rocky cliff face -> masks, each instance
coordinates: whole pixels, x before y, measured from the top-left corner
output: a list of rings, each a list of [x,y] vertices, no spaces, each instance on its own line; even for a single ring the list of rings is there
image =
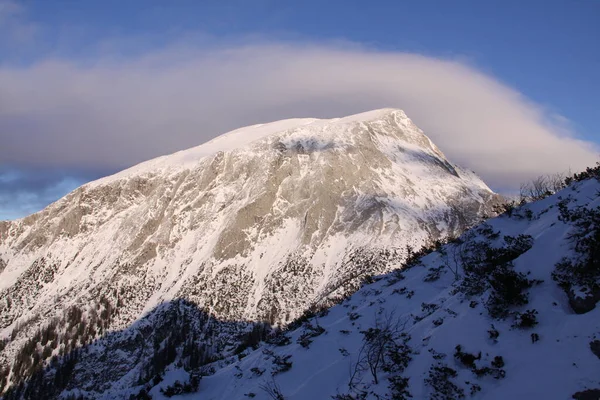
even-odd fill
[[[0,335],[6,337],[16,328],[42,326],[68,307],[85,305],[103,298],[120,308],[107,330],[122,329],[156,306],[174,299],[185,299],[222,320],[267,320],[272,323],[287,323],[310,307],[350,293],[365,275],[387,272],[404,261],[407,245],[415,249],[433,241],[457,235],[487,215],[498,198],[476,175],[449,162],[440,150],[399,110],[385,109],[334,120],[296,119],[238,129],[196,148],[152,160],[115,175],[83,186],[40,212],[20,220],[0,223]],[[4,350],[4,359],[9,359],[14,344]]]

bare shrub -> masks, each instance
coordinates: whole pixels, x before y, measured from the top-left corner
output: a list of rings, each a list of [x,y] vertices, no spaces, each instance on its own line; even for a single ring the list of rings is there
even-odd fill
[[[542,175],[520,185],[520,202],[528,202],[540,200],[561,190],[565,187],[565,178],[570,174],[562,173],[555,173],[557,174]]]

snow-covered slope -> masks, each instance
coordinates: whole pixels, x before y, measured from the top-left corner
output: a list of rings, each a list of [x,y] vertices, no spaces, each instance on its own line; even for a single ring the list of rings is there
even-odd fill
[[[333,120],[294,119],[235,130],[196,148],[152,160],[111,176],[83,186],[39,213],[17,221],[0,223],[0,338],[13,336],[0,355],[0,362],[8,363],[34,331],[64,317],[65,309],[84,309],[82,320],[111,312],[110,323],[104,315],[99,329],[83,328],[87,338],[126,327],[159,305],[180,299],[189,301],[222,321],[266,320],[272,323],[287,323],[312,306],[321,305],[352,292],[364,275],[387,272],[402,262],[408,245],[415,249],[439,239],[460,234],[490,212],[498,198],[476,175],[449,162],[438,148],[400,110],[384,109]],[[98,310],[84,310],[94,304]]]
[[[339,395],[338,399],[407,398],[408,392],[416,399],[570,399],[598,399],[600,388],[600,307],[581,311],[559,285],[561,266],[565,260],[578,260],[589,269],[567,271],[569,280],[581,273],[592,280],[596,291],[600,290],[600,271],[597,260],[587,259],[600,249],[600,183],[596,180],[587,180],[573,185],[553,196],[505,214],[467,232],[458,240],[444,246],[403,270],[378,277],[341,304],[305,321],[301,327],[288,333],[289,344],[278,346],[264,343],[243,357],[201,379],[197,393],[184,399],[326,399]],[[171,366],[159,386],[146,385],[154,399],[165,399],[161,392],[178,380],[185,383],[190,377],[183,369]],[[579,296],[592,297],[594,292],[588,287]],[[273,389],[281,393],[282,397],[269,396]],[[574,280],[569,293],[576,296]]]

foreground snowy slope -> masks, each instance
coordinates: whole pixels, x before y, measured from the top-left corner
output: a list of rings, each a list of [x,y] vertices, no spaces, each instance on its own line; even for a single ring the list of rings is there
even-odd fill
[[[287,334],[290,343],[282,346],[262,344],[254,351],[246,350],[244,358],[201,378],[197,393],[181,397],[188,399],[327,399],[336,394],[341,399],[367,398],[405,398],[408,392],[415,398],[542,399],[598,399],[600,384],[600,308],[578,309],[575,295],[591,297],[598,286],[600,275],[596,260],[587,258],[600,248],[600,185],[596,179],[579,182],[553,196],[514,210],[465,233],[459,240],[444,246],[404,270],[378,277],[342,303],[304,322],[302,326]],[[189,374],[172,364],[159,386],[146,385],[152,398],[161,399],[166,388],[176,380],[187,381]],[[580,260],[587,269],[570,271],[568,279],[572,282],[566,286],[559,275],[565,260]],[[283,397],[274,397],[268,394],[279,391]],[[580,274],[590,280],[576,281]]]

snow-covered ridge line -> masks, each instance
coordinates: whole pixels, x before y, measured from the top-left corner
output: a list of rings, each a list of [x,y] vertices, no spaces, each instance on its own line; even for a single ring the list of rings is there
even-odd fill
[[[248,145],[255,141],[260,140],[268,136],[299,128],[317,128],[333,124],[339,125],[375,121],[390,117],[396,118],[403,121],[410,121],[404,112],[400,109],[384,108],[339,118],[326,119],[306,118],[295,118],[260,124],[239,128],[221,135],[198,146],[144,162],[112,175],[87,184],[90,187],[107,184],[115,180],[124,179],[137,175],[152,173],[172,173],[195,167],[199,161],[221,151],[231,151]]]

